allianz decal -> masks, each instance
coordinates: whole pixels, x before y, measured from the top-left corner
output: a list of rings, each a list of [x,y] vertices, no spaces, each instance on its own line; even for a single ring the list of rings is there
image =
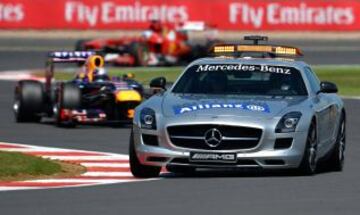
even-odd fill
[[[287,75],[291,75],[291,69],[287,67],[278,66],[260,65],[235,64],[213,65],[205,64],[207,65],[199,65],[199,66],[196,71],[197,72],[218,71],[233,71],[254,72],[275,73]]]
[[[175,115],[198,111],[210,109],[238,109],[250,111],[260,112],[269,113],[270,109],[268,105],[266,104],[246,103],[205,103],[201,104],[184,105],[174,106],[173,108]]]

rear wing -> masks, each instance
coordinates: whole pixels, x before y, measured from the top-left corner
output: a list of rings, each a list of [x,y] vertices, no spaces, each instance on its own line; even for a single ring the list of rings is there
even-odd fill
[[[228,57],[243,57],[266,58],[299,58],[304,56],[302,51],[299,48],[285,45],[280,45],[260,44],[259,45],[260,41],[268,41],[268,38],[263,36],[245,36],[243,39],[253,41],[253,44],[242,44],[238,43],[228,44],[218,44],[212,47],[211,52],[214,56],[221,57],[221,56]]]
[[[73,62],[76,63],[81,62],[85,62],[87,58],[91,56],[96,54],[96,52],[92,51],[57,51],[53,52],[50,52],[48,55],[48,61],[50,61],[54,63],[69,63]]]
[[[85,62],[90,56],[97,54],[96,52],[92,51],[57,51],[53,52],[48,52],[48,57],[46,62],[45,77],[45,89],[46,93],[51,91],[52,83],[54,75],[54,64],[65,63],[76,63],[80,64]]]

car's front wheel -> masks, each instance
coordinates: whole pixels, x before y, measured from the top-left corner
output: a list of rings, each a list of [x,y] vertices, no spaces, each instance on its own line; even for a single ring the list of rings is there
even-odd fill
[[[79,88],[75,85],[71,83],[65,83],[61,86],[58,97],[58,101],[55,107],[56,109],[56,124],[60,127],[73,127],[76,125],[74,121],[65,114],[64,115],[64,111],[70,111],[74,109],[80,108],[81,104],[81,92]]]
[[[317,138],[316,123],[312,122],[309,129],[307,137],[305,149],[303,157],[301,164],[299,168],[301,174],[306,175],[312,175],[316,173],[317,165],[317,160],[318,162],[317,155],[318,144]]]
[[[135,148],[134,143],[133,132],[131,132],[130,138],[129,149],[130,169],[133,175],[138,178],[147,178],[158,177],[160,173],[161,169],[161,167],[154,166],[142,165],[138,159]]]

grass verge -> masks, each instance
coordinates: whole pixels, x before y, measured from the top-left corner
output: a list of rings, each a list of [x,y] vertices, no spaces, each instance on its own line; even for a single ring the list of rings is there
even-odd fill
[[[315,66],[314,69],[321,81],[330,81],[336,83],[339,89],[339,94],[345,96],[360,96],[360,65],[356,66]]]
[[[339,94],[345,96],[360,96],[360,89],[359,85],[360,81],[360,65],[349,66],[335,65],[333,66],[313,66],[313,68],[317,74],[321,81],[329,81],[333,82],[337,84],[339,89]],[[109,74],[113,76],[120,76],[130,72],[135,74],[136,79],[140,82],[144,84],[148,84],[151,79],[155,77],[164,76],[170,82],[174,82],[181,72],[184,67],[151,67],[149,68],[113,68],[109,69]],[[59,80],[68,80],[74,77],[74,70],[69,70],[65,71],[57,71],[55,74],[55,78]],[[39,76],[43,75],[43,72],[36,72],[35,74],[39,75]]]
[[[58,161],[53,161],[39,157],[24,154],[15,152],[10,152],[0,151],[0,181],[11,181],[24,180],[48,178],[53,178],[71,176],[80,174],[84,172],[85,168],[81,166],[62,162]]]

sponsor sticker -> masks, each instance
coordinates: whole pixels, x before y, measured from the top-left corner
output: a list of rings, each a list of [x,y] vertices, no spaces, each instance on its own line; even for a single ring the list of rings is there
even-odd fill
[[[221,65],[214,64],[216,65],[210,64],[206,64],[202,65],[199,65],[199,66],[196,71],[196,72],[221,71],[225,71],[254,72],[276,73],[278,74],[291,75],[291,69],[288,67],[277,66],[265,65],[258,65],[238,64],[225,64]]]
[[[210,109],[238,109],[250,111],[261,112],[267,113],[271,112],[269,106],[265,103],[262,104],[245,102],[243,103],[212,103],[192,104],[187,104],[176,106],[173,107],[174,112],[176,115],[181,114],[197,111],[205,110]]]

